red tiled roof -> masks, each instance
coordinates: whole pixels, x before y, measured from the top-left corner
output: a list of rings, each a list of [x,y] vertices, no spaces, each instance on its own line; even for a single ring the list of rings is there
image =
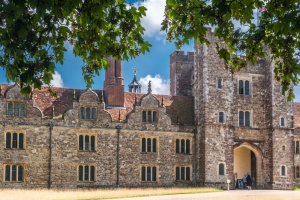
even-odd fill
[[[48,87],[42,87],[41,90],[35,89],[34,88],[32,97],[35,106],[39,108],[42,112],[44,117],[54,117],[59,116],[64,114],[67,110],[72,109],[73,99],[77,101],[79,97],[85,90],[79,89],[65,88],[51,87],[52,91],[56,93],[57,97],[52,97],[48,91]],[[161,105],[163,100],[164,105],[166,108],[166,113],[170,116],[173,123],[179,124],[194,125],[194,103],[193,97],[189,96],[181,96],[159,95],[153,95],[158,99]],[[141,98],[146,94],[125,92],[125,108],[107,108],[107,111],[111,114],[113,122],[119,120],[123,121],[126,120],[126,116],[134,109],[134,105],[136,101],[139,103]],[[6,85],[1,85],[1,93],[3,96],[10,85],[4,84]],[[102,97],[103,91],[101,90],[92,90],[98,95],[100,102],[103,98]]]

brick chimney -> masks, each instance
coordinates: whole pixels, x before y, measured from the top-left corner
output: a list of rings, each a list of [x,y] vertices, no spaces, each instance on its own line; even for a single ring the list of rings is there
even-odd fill
[[[107,60],[109,64],[109,68],[106,71],[104,85],[104,90],[106,94],[106,100],[107,106],[124,107],[124,80],[122,76],[122,61],[118,60],[116,60],[112,57],[108,57]]]

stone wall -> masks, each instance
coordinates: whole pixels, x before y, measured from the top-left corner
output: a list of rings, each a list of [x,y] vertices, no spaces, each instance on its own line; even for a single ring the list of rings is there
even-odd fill
[[[276,162],[280,161],[277,156],[281,148],[279,143],[273,143],[279,133],[286,136],[280,141],[287,146],[285,153],[289,155],[284,162],[288,162],[287,167],[289,169],[293,166],[291,158],[293,154],[291,150],[293,134],[293,109],[292,104],[286,101],[286,96],[281,94],[280,84],[275,81],[273,72],[274,66],[267,58],[259,60],[253,65],[249,62],[246,69],[235,72],[231,74],[228,69],[225,69],[223,61],[218,57],[215,42],[222,46],[224,44],[208,30],[207,37],[211,45],[199,44],[195,44],[195,79],[194,87],[196,123],[200,126],[200,148],[205,150],[200,152],[200,170],[203,169],[200,173],[200,177],[206,185],[218,184],[223,177],[219,177],[217,173],[212,169],[216,169],[219,162],[226,162],[227,171],[226,178],[232,180],[233,178],[233,149],[242,145],[254,152],[256,156],[256,160],[263,158],[261,165],[257,167],[259,172],[256,176],[261,187],[291,188],[292,184],[286,186],[273,184],[276,182],[280,182],[282,178],[275,175],[275,170]],[[239,111],[250,112],[250,127],[239,127]],[[239,94],[239,80],[245,81],[246,79],[250,84],[250,95]],[[225,118],[223,125],[218,123],[218,112],[224,112]],[[280,118],[284,118],[285,122],[284,126],[280,126]],[[222,83],[222,87],[218,89],[217,84],[219,78]],[[286,130],[291,130],[287,135]],[[290,173],[287,180],[290,181]]]
[[[170,94],[173,96],[191,96],[192,94],[192,81],[191,83],[193,73],[192,73],[194,62],[194,52],[188,52],[186,56],[183,51],[176,51],[170,55]]]
[[[121,129],[120,136],[120,186],[128,187],[159,186],[192,185],[194,155],[193,150],[193,134],[181,132],[176,133],[171,132],[142,131]],[[51,171],[52,177],[52,188],[99,187],[114,187],[116,183],[117,133],[116,129],[82,128],[75,128],[58,126],[54,126],[52,133],[52,167]],[[24,181],[16,183],[0,181],[0,187],[37,188],[47,188],[49,177],[49,157],[50,153],[49,146],[50,132],[48,126],[18,126],[17,128],[13,126],[0,126],[2,138],[6,132],[23,132],[26,136],[26,145],[23,150],[13,149],[5,149],[5,140],[2,140],[0,148],[0,170],[4,173],[3,164],[20,164],[24,166]],[[96,182],[78,182],[78,166],[82,164],[96,165]],[[78,138],[80,134],[96,135],[96,147],[95,151],[78,151]],[[158,170],[157,175],[157,182],[141,182],[141,171],[140,169],[142,164],[157,166]],[[153,137],[157,138],[157,153],[141,153],[141,137]],[[175,181],[175,166],[187,166],[191,167],[191,181]],[[176,154],[175,147],[175,141],[182,138],[191,140],[191,154]]]

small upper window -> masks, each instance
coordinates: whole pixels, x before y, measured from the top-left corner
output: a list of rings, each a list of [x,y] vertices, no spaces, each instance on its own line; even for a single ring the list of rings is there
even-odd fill
[[[220,123],[224,123],[224,112],[219,112],[218,117],[218,122]]]
[[[222,89],[222,79],[218,79],[217,82],[217,87],[218,89]]]
[[[92,107],[80,107],[80,119],[83,120],[96,120],[97,111],[96,108]]]
[[[153,111],[149,110],[147,111],[142,111],[142,122],[145,123],[157,123],[157,111]]]
[[[25,117],[26,114],[25,103],[15,102],[8,102],[7,105],[7,115],[10,116],[14,116]]]
[[[285,120],[282,116],[280,119],[280,125],[281,127],[285,127]]]
[[[250,82],[247,80],[239,80],[238,89],[239,87],[238,92],[241,96],[242,95],[249,96],[250,94]]]

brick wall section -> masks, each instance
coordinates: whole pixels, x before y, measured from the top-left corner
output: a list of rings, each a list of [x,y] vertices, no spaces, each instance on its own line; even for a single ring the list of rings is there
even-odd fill
[[[105,78],[104,86],[104,90],[106,95],[106,100],[107,106],[125,107],[124,106],[124,81],[122,75],[122,62],[121,62],[110,57],[107,59],[110,66],[106,71]]]
[[[170,92],[172,96],[191,96],[192,94],[192,84],[191,82],[193,73],[192,73],[194,62],[194,52],[188,52],[186,56],[183,51],[176,51],[170,55]]]

